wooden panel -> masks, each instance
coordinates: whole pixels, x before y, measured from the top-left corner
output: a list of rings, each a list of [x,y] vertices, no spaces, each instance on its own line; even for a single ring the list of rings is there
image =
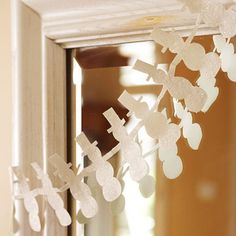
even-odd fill
[[[57,153],[66,160],[66,75],[65,71],[66,67],[66,62],[65,51],[59,46],[49,39],[45,39],[46,57],[45,64],[46,72],[46,76],[44,80],[43,87],[45,91],[43,99],[44,103],[43,105],[44,129],[44,136],[43,136],[45,148],[45,154],[47,158],[56,153]],[[45,235],[56,235],[60,236],[67,235],[67,229],[59,224],[54,211],[51,207],[47,205],[46,231],[48,233]],[[58,181],[58,177],[52,177],[53,169],[46,160],[47,170],[51,177],[55,186],[61,186],[61,181]],[[63,196],[65,204],[66,202],[66,192]]]
[[[66,100],[65,88],[66,79],[65,72],[66,66],[65,55],[65,51],[60,47],[44,37],[42,30],[41,19],[39,15],[25,5],[20,1],[16,1],[14,7],[16,11],[15,13],[15,61],[14,72],[15,76],[14,83],[14,113],[15,117],[14,140],[14,164],[18,164],[23,168],[26,175],[30,180],[32,189],[40,185],[32,171],[30,163],[36,160],[52,177],[52,172],[48,164],[47,158],[54,153],[58,153],[66,159],[66,109],[65,98]],[[22,236],[29,235],[33,236],[40,235],[67,235],[66,229],[61,227],[58,222],[55,214],[43,197],[37,197],[40,209],[40,213],[42,226],[42,230],[39,234],[34,232],[29,228],[28,217],[21,201],[16,209],[20,224],[19,235]]]
[[[37,184],[36,178],[31,169],[30,162],[37,161],[40,165],[44,165],[42,130],[43,130],[42,123],[42,59],[42,51],[41,40],[42,36],[41,29],[41,21],[38,15],[19,1],[16,6],[15,30],[17,31],[16,36],[16,53],[15,57],[16,61],[15,70],[15,84],[14,95],[15,93],[14,106],[15,125],[14,134],[14,162],[19,164],[23,169],[26,175],[31,180],[31,187],[35,187]],[[16,209],[17,214],[20,214],[19,219],[19,235],[25,236],[26,235],[42,235],[39,233],[33,233],[28,222],[28,215],[23,207],[23,204],[21,200],[19,208]],[[42,218],[44,210],[42,198],[39,197],[40,211]]]

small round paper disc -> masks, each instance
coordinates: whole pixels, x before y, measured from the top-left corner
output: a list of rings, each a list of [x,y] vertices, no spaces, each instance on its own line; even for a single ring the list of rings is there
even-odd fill
[[[77,223],[83,224],[87,224],[89,221],[89,219],[84,216],[81,211],[80,209],[77,215],[76,220],[79,222]]]
[[[111,210],[113,214],[113,215],[117,215],[121,213],[124,210],[125,206],[125,199],[123,195],[119,195],[121,196],[116,200],[111,203]]]
[[[155,181],[153,177],[149,175],[145,176],[139,183],[139,189],[143,197],[146,198],[150,197],[155,191]]]
[[[182,172],[183,171],[183,167],[182,160],[181,161],[180,157],[176,156],[175,158],[166,160],[165,162],[164,160],[163,166],[163,170],[166,177],[170,179],[174,179],[178,177]]]
[[[122,188],[121,187],[120,183],[117,179],[113,177],[113,178],[106,182],[106,183],[103,187],[103,195],[105,200],[109,202],[111,202],[115,200],[120,196]]]

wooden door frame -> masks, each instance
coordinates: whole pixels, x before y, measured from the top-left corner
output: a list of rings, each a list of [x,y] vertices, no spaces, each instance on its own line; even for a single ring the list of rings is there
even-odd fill
[[[42,29],[42,22],[40,16],[30,8],[20,1],[13,1],[13,54],[13,82],[14,86],[13,91],[13,118],[14,122],[13,135],[14,139],[13,144],[13,165],[20,165],[23,169],[27,177],[35,181],[30,184],[36,184],[36,180],[32,173],[30,166],[31,162],[36,161],[45,169],[49,169],[47,158],[52,154],[57,153],[66,159],[66,54],[65,50],[51,40],[47,38]],[[67,235],[67,230],[59,225],[54,216],[54,212],[47,205],[42,198],[39,202],[41,215],[45,226],[41,234],[34,233],[30,230],[27,216],[21,205],[17,207],[18,220],[20,224],[19,235]]]

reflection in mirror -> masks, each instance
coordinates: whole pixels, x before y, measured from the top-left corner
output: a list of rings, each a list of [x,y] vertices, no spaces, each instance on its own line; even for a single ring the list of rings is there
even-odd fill
[[[198,151],[191,150],[182,137],[178,142],[179,150],[184,166],[182,175],[174,180],[169,180],[164,176],[161,163],[158,157],[158,152],[154,152],[146,158],[150,168],[149,174],[155,178],[156,184],[151,179],[142,184],[141,188],[127,173],[124,178],[124,187],[122,197],[113,203],[106,202],[94,175],[89,176],[85,181],[91,186],[93,197],[98,201],[99,211],[94,219],[86,219],[81,213],[79,204],[74,207],[77,223],[73,225],[73,235],[98,236],[187,236],[207,236],[211,235],[218,236],[235,236],[236,208],[236,194],[234,185],[236,180],[236,149],[234,143],[236,139],[235,129],[236,109],[233,103],[236,98],[236,86],[225,77],[224,73],[220,72],[217,77],[217,85],[222,89],[217,101],[206,114],[200,113],[194,116],[193,120],[201,124],[203,132],[203,138]],[[160,92],[160,87],[156,85],[144,74],[132,69],[135,61],[139,59],[162,68],[167,68],[174,56],[168,51],[162,54],[159,46],[152,42],[140,42],[115,46],[92,48],[82,48],[74,50],[74,68],[73,79],[76,86],[76,132],[78,136],[82,129],[91,143],[98,141],[97,145],[103,154],[109,152],[118,142],[106,131],[111,127],[102,113],[112,106],[120,118],[125,118],[127,122],[126,126],[129,132],[136,125],[137,119],[132,115],[127,117],[127,111],[117,100],[124,90],[133,95],[138,101],[141,95],[151,108]],[[142,145],[144,153],[148,152],[155,144],[143,127],[138,134],[138,140]],[[196,72],[189,71],[183,62],[177,68],[176,74],[187,78],[194,84],[199,76]],[[160,112],[165,108],[168,116],[172,116],[173,110],[168,92],[160,103]],[[207,51],[212,50],[213,44],[211,37],[206,36],[202,37],[196,37],[195,41],[200,41]],[[86,167],[90,162],[87,157],[81,159],[81,149],[77,144],[75,162]],[[119,167],[123,157],[118,153],[110,161],[115,171],[115,175],[119,174]],[[152,188],[156,189],[152,195]],[[145,195],[152,196],[145,199]]]

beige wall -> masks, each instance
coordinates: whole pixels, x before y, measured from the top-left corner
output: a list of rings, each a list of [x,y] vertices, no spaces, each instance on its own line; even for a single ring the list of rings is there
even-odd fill
[[[0,235],[5,236],[11,235],[10,232],[11,217],[10,212],[11,207],[10,186],[8,167],[9,167],[11,160],[11,128],[12,124],[11,117],[11,107],[12,103],[11,96],[11,61],[10,46],[11,48],[10,33],[11,28],[10,25],[10,0],[0,0],[0,65],[0,106],[1,110],[0,119]]]
[[[186,142],[183,138],[178,142],[179,154],[183,161],[184,169],[182,175],[174,181],[168,180],[164,177],[161,170],[157,171],[158,175],[157,208],[157,220],[156,235],[161,236],[236,236],[236,190],[235,192],[236,168],[235,160],[236,154],[236,122],[236,108],[235,104],[236,98],[236,83],[231,82],[227,77],[225,73],[221,72],[216,76],[217,80],[216,84],[220,90],[219,96],[207,113],[201,113],[194,115],[193,120],[201,125],[203,133],[203,138],[200,147],[198,151],[191,150]],[[176,74],[195,81],[199,76],[196,72],[188,71],[182,62],[177,69]],[[214,48],[211,36],[196,37],[195,40],[203,45],[208,53]],[[160,63],[168,63],[172,60],[171,55],[167,53],[163,56],[159,56]]]

